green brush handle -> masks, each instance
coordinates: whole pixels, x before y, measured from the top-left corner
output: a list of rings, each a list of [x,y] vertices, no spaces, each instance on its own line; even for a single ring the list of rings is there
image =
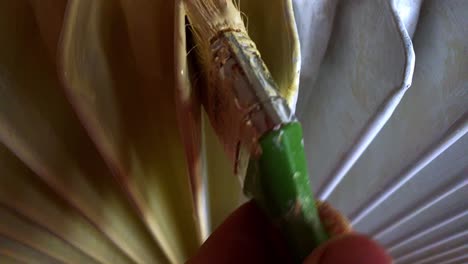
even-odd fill
[[[256,200],[276,225],[280,228],[297,260],[302,261],[313,249],[326,240],[328,236],[320,221],[311,189],[308,175],[303,143],[302,129],[300,123],[293,122],[283,125],[280,130],[271,131],[262,137],[259,142],[262,149],[262,153],[259,159],[250,162],[244,186],[244,191]]]

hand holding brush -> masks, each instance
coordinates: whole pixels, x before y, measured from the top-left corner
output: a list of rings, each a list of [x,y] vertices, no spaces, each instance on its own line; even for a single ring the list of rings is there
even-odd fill
[[[198,252],[188,263],[192,264],[221,263],[294,263],[293,258],[279,232],[253,202],[248,202],[235,211],[212,235],[205,243]],[[311,252],[304,260],[304,264],[335,264],[339,263],[354,264],[391,264],[391,259],[379,245],[366,237],[352,232],[348,223],[338,212],[325,203],[318,203],[318,212],[327,232],[331,236],[330,240]]]

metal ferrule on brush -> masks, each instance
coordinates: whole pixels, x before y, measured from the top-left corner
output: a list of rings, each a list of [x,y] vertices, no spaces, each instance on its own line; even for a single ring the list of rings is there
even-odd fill
[[[250,159],[257,157],[262,153],[258,141],[265,133],[280,127],[281,125],[296,120],[284,99],[279,95],[277,87],[262,59],[255,45],[244,31],[227,30],[221,32],[213,37],[210,42],[211,61],[207,79],[208,83],[207,88],[202,91],[202,102],[213,126],[224,147],[225,151],[232,162],[235,173],[243,178]]]

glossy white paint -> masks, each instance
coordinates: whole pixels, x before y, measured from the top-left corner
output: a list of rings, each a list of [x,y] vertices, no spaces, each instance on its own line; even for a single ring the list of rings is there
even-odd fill
[[[416,217],[421,213],[439,202],[445,198],[458,191],[464,187],[468,185],[468,180],[463,179],[439,193],[435,193],[430,196],[429,200],[424,200],[420,206],[412,207],[408,210],[405,215],[398,218],[389,225],[382,228],[377,231],[370,233],[375,239],[379,239],[386,234],[393,231],[404,224],[408,221]]]
[[[375,197],[374,196],[369,204],[365,204],[363,209],[356,214],[356,216],[351,218],[352,225],[356,225],[373,210],[389,197],[399,190],[404,185],[420,172],[424,168],[455,143],[468,132],[468,115],[463,117],[456,123],[455,127],[451,128],[443,138],[427,151],[417,160],[412,163],[413,165],[406,169],[404,171],[397,179],[394,184],[385,189]]]
[[[410,259],[426,251],[428,251],[432,249],[455,240],[459,240],[466,239],[468,236],[468,230],[464,230],[466,231],[459,232],[437,241],[435,241],[428,243],[428,245],[406,254],[395,259],[395,263],[399,263],[408,259]]]
[[[412,263],[414,264],[418,264],[437,263],[434,261],[438,260],[443,259],[447,260],[447,256],[454,254],[466,252],[467,249],[468,251],[468,244],[464,245],[463,245],[455,247],[449,250],[445,251],[441,253],[435,254],[425,258],[419,260],[415,262]],[[450,257],[449,260],[452,260]],[[456,258],[458,257],[460,256],[456,256]]]
[[[408,244],[423,237],[428,234],[435,231],[435,230],[443,228],[455,221],[459,220],[468,216],[468,210],[466,210],[453,216],[449,217],[445,220],[434,225],[429,227],[425,227],[419,232],[415,234],[410,234],[410,235],[403,238],[400,242],[392,244],[387,246],[387,250],[391,253],[397,249],[403,247]]]
[[[462,232],[468,216],[456,214],[468,208],[467,186],[468,178],[468,139],[467,133],[468,97],[468,38],[468,20],[466,16],[468,5],[466,1],[401,0],[387,1],[392,4],[398,19],[403,25],[414,46],[416,62],[411,85],[389,119],[371,118],[381,109],[375,106],[386,102],[380,97],[373,97],[373,108],[365,108],[366,96],[385,93],[387,88],[381,79],[371,81],[370,75],[376,74],[379,64],[360,60],[356,53],[364,54],[371,53],[390,69],[388,74],[381,74],[382,78],[388,78],[394,70],[403,68],[403,61],[387,60],[384,54],[379,53],[381,46],[368,46],[374,40],[382,37],[372,30],[372,15],[366,15],[367,22],[353,18],[360,10],[367,9],[369,14],[379,13],[380,22],[386,19],[382,7],[366,1],[296,1],[295,6],[301,42],[310,44],[302,45],[303,59],[300,94],[297,111],[304,127],[312,184],[319,198],[326,199],[351,218],[356,229],[374,236],[385,245],[392,247],[398,256],[445,236],[451,236],[445,230]],[[361,94],[349,94],[354,88],[349,70],[358,68],[363,65],[368,69],[360,80]],[[445,247],[435,247],[416,257],[427,257],[433,254],[439,254]],[[380,132],[369,133],[379,120],[383,123]],[[354,35],[366,36],[366,43],[355,42]],[[405,54],[394,50],[391,54],[395,57]],[[404,238],[410,238],[411,243],[398,243]],[[385,42],[386,47],[395,43],[390,40]],[[319,12],[322,16],[306,16]],[[379,23],[381,32],[386,30]],[[316,23],[312,26],[305,27],[309,23]],[[386,31],[386,37],[392,36]],[[467,243],[468,239],[460,238]]]

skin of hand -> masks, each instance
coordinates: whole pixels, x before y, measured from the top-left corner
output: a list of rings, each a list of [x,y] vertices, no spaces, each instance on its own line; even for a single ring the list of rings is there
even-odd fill
[[[254,202],[250,201],[244,204],[230,215],[213,233],[197,252],[187,263],[192,264],[206,264],[217,263],[221,264],[236,263],[293,263],[285,243],[282,239],[280,234]],[[382,247],[375,242],[365,236],[352,232],[347,220],[339,213],[326,203],[318,202],[319,215],[331,239],[316,249],[305,259],[304,264],[338,264],[342,263],[351,264],[391,264],[392,260]]]

